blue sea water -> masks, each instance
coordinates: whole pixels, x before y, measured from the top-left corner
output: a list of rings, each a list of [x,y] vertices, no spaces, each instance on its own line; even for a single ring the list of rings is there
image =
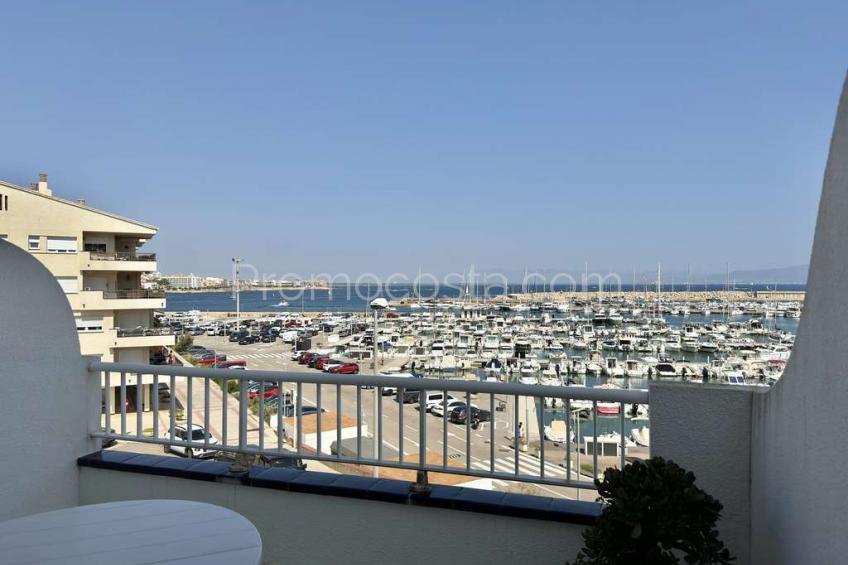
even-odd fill
[[[288,290],[272,291],[241,291],[240,296],[240,309],[245,312],[268,312],[272,311],[289,312],[361,312],[366,310],[371,300],[380,296],[390,299],[415,298],[419,294],[425,300],[434,297],[452,299],[461,298],[465,293],[465,289],[446,286],[438,287],[421,285],[420,290],[409,284],[381,287],[361,285],[357,287],[351,285],[336,286],[331,289]],[[166,311],[235,311],[235,301],[231,292],[205,292],[177,293],[169,292],[167,296]],[[495,287],[470,289],[469,295],[493,297],[507,293],[534,292],[534,287],[524,288],[519,284]],[[804,285],[779,285],[778,290],[804,290]],[[746,288],[759,291],[774,290],[774,286],[762,284]],[[706,285],[706,290],[724,290],[723,285]],[[546,301],[545,293],[538,288],[538,301]],[[622,285],[621,291],[631,291],[630,285]],[[553,289],[568,291],[571,287],[561,286]],[[672,290],[671,285],[663,285],[663,292]],[[704,290],[705,285],[699,285],[691,290]],[[588,290],[597,292],[597,287],[589,285]],[[288,302],[288,306],[275,306],[282,302]],[[636,291],[642,291],[644,287],[637,287]],[[678,284],[675,290],[683,290]]]

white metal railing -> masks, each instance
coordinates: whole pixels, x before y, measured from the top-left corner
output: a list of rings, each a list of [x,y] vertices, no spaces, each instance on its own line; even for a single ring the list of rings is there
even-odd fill
[[[592,478],[599,476],[599,417],[618,424],[619,442],[614,462],[602,455],[607,465],[623,466],[629,448],[625,423],[639,405],[648,405],[648,390],[548,386],[474,381],[252,370],[245,371],[164,365],[148,365],[91,361],[90,370],[102,374],[103,389],[118,388],[119,400],[112,415],[112,394],[104,394],[99,428],[91,431],[94,437],[186,448],[193,450],[279,456],[282,452],[306,460],[415,470],[426,481],[426,472],[449,473],[484,478],[578,488],[594,488]],[[487,412],[490,420],[478,422],[468,417],[455,426],[446,411],[438,420],[427,416],[427,394],[435,391],[464,400],[466,407],[476,405]],[[128,425],[128,375],[154,387],[150,400],[151,425],[145,433],[143,411],[136,410],[134,431]],[[544,419],[539,413],[553,398],[560,403],[565,422],[564,454],[550,446],[546,454]],[[199,423],[209,433],[213,427],[221,439],[213,444],[208,433],[201,439],[178,440],[175,431],[179,425],[190,431]],[[539,441],[533,454],[524,453],[521,444],[527,445],[524,420],[537,424]],[[342,440],[355,438],[355,453],[343,455]],[[162,404],[158,393],[160,383],[168,384],[170,395]],[[303,416],[305,390],[316,413]],[[266,421],[266,415],[290,413],[290,418],[276,417],[276,427]],[[143,403],[142,387],[135,386],[135,407]],[[617,406],[617,414],[612,418],[599,413],[599,404],[608,411]],[[184,397],[183,418],[178,422],[178,396]],[[392,390],[395,403],[384,403],[384,389]],[[336,453],[326,453],[327,439],[336,441]],[[304,419],[314,417],[309,433],[304,432]],[[197,384],[202,387],[202,400],[197,402],[194,397]],[[410,404],[419,410],[412,418],[405,414]],[[532,406],[537,418],[521,418]],[[354,436],[343,421],[355,420]],[[237,382],[238,392],[229,393],[229,382]],[[528,469],[527,457],[537,464],[537,469]],[[250,383],[256,383],[253,396],[247,391]],[[249,441],[250,432],[258,432],[258,439]],[[580,462],[590,460],[590,473]],[[370,423],[370,438],[362,430]],[[371,446],[370,456],[364,452],[363,446]],[[165,430],[159,428],[163,411]],[[335,414],[322,411],[334,407]]]

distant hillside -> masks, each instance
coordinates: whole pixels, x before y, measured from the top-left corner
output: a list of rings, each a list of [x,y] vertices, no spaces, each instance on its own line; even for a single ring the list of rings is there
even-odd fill
[[[743,285],[751,283],[786,283],[805,284],[806,282],[809,264],[799,265],[770,269],[748,270],[739,270],[731,271],[731,278],[738,285]],[[707,277],[708,282],[714,284],[724,284],[726,277],[726,273],[718,273]]]

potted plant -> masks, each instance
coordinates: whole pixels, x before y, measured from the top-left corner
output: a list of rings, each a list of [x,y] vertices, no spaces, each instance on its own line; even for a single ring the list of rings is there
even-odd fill
[[[722,506],[720,502],[695,486],[695,476],[671,461],[657,456],[646,461],[636,461],[628,464],[622,469],[606,469],[602,480],[594,480],[600,496],[605,506],[597,523],[583,533],[584,546],[575,560],[575,565],[604,565],[646,563],[663,565],[668,564],[730,564],[734,559],[719,537],[715,524],[721,514]]]

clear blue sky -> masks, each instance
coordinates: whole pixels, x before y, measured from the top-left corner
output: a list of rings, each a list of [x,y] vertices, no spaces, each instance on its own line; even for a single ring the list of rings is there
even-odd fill
[[[3,2],[0,103],[0,178],[25,185],[47,171],[56,194],[153,223],[161,229],[149,247],[159,252],[161,270],[227,274],[231,255],[240,255],[266,273],[371,272],[461,271],[473,262],[478,269],[581,268],[646,269],[660,261],[668,268],[723,272],[726,260],[735,268],[768,268],[807,262],[823,168],[839,90],[848,64],[848,2],[731,1],[385,2],[202,2]]]

